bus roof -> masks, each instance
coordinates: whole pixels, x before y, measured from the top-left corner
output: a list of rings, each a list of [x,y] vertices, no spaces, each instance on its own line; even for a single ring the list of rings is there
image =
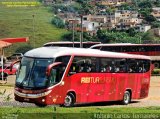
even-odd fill
[[[41,58],[52,58],[60,56],[69,55],[86,56],[102,57],[106,57],[121,58],[131,58],[135,59],[133,58],[140,59],[149,59],[150,61],[150,57],[141,55],[137,55],[121,53],[111,52],[106,51],[102,51],[94,49],[77,48],[61,47],[42,47],[38,48],[31,50],[24,54],[24,56],[30,57]]]
[[[73,44],[73,42],[69,41],[65,41],[61,42],[49,42],[44,44],[43,46],[50,45],[54,45],[52,46],[56,45],[69,44]],[[83,44],[100,44],[102,42],[98,42],[86,41],[88,42],[83,42]],[[80,42],[74,42],[74,44],[80,44]]]
[[[160,44],[138,44],[124,43],[116,43],[114,44],[97,44],[90,47],[91,48],[102,46],[160,46]]]

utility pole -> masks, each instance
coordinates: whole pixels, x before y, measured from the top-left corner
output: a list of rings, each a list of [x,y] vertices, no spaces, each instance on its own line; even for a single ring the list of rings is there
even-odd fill
[[[74,26],[75,28],[74,23],[74,19],[72,22],[72,36],[73,48],[74,46],[74,28],[75,30]]]
[[[35,49],[35,18],[34,20],[35,16],[34,14],[32,15],[33,19],[33,46]]]
[[[80,42],[80,48],[83,48],[83,15],[80,15],[81,19],[81,29]]]

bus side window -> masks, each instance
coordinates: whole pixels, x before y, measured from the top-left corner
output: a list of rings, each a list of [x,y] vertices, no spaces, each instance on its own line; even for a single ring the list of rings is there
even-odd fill
[[[138,65],[139,69],[139,73],[144,73],[150,70],[150,62],[146,60],[139,60],[139,67]]]
[[[67,65],[70,59],[70,56],[59,56],[61,57],[57,57],[55,60],[55,62],[62,62],[62,63]]]
[[[96,62],[100,61],[96,59],[98,58],[92,57],[74,57],[73,62],[72,60],[72,64],[70,68],[69,75],[72,75],[78,73],[85,73],[98,72],[97,68],[98,70],[98,64],[97,66],[98,63]]]
[[[103,73],[112,72],[113,68],[112,63],[113,59],[109,58],[101,58],[100,61],[100,72],[105,72]]]

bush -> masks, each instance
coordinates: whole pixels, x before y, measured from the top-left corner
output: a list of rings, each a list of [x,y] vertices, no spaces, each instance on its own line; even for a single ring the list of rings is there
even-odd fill
[[[51,22],[52,24],[59,28],[64,28],[65,26],[65,24],[62,19],[56,16],[56,17],[53,18]]]
[[[32,49],[33,49],[33,47],[29,45],[25,45],[18,47],[15,52],[18,53],[23,53],[23,54]]]
[[[154,69],[152,72],[152,74],[160,74],[160,69]]]

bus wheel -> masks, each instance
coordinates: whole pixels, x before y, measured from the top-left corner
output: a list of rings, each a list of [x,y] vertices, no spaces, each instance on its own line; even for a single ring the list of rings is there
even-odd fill
[[[68,94],[67,94],[65,98],[64,105],[66,107],[72,107],[73,106],[75,102],[75,98],[74,94],[70,93]]]
[[[123,105],[126,105],[130,103],[131,99],[131,95],[129,91],[125,91],[122,102]]]

